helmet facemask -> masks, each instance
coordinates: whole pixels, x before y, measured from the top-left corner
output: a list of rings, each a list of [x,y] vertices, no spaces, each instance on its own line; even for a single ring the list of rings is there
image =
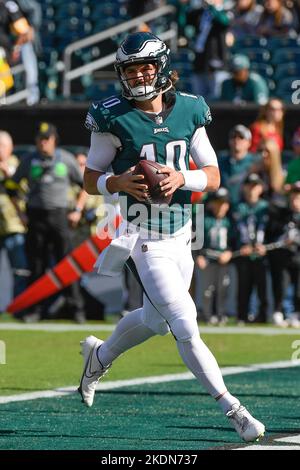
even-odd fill
[[[123,95],[128,99],[134,99],[140,101],[150,99],[154,97],[163,92],[163,89],[167,87],[164,85],[172,85],[161,73],[161,66],[159,66],[158,61],[150,61],[148,57],[143,60],[132,61],[128,64],[119,65],[116,67],[119,75],[123,91]],[[132,65],[139,65],[148,64],[153,64],[156,69],[155,73],[147,79],[144,76],[144,80],[140,83],[133,87],[129,84],[136,80],[139,80],[140,76],[132,77],[128,78],[125,72],[126,68]]]
[[[115,67],[119,77],[124,98],[133,99],[138,101],[142,101],[150,99],[172,88],[172,83],[169,77],[170,73],[169,66],[169,50],[166,45],[151,33],[134,33],[125,40],[117,51],[117,60]],[[125,68],[134,65],[142,65],[144,64],[153,64],[156,68],[156,72],[151,81],[147,80],[134,87],[128,83],[133,81],[135,77],[128,78],[125,73]]]

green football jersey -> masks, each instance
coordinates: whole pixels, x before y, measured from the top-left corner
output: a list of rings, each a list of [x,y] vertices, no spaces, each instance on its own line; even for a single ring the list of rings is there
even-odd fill
[[[147,159],[180,170],[189,169],[190,141],[197,128],[207,125],[212,121],[210,111],[203,97],[177,92],[168,94],[165,98],[171,105],[166,111],[155,117],[133,106],[131,102],[121,96],[113,96],[103,101],[92,103],[86,119],[86,127],[93,132],[108,132],[118,137],[121,142],[111,166],[117,176],[131,167],[136,165],[141,159]],[[170,206],[148,205],[140,202],[128,194],[120,193],[121,198],[121,213],[124,218],[145,228],[153,231],[172,234],[187,223],[191,215],[191,192],[179,189],[174,193]]]
[[[220,252],[220,253],[230,249],[231,229],[232,223],[231,225],[230,220],[227,216],[221,219],[216,218],[213,214],[208,214],[210,215],[206,215],[204,222],[204,248],[215,250]]]

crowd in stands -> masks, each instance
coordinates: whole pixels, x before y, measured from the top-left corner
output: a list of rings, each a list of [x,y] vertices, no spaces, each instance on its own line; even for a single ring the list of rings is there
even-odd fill
[[[236,125],[229,133],[229,150],[219,153],[219,162],[221,177],[221,187],[217,193],[208,196],[206,206],[204,248],[196,255],[196,263],[203,272],[203,318],[214,324],[227,322],[225,312],[232,281],[228,263],[235,266],[237,275],[236,314],[240,324],[252,321],[263,323],[268,322],[268,312],[272,311],[274,323],[281,326],[300,326],[300,293],[299,289],[300,273],[300,194],[299,165],[299,143],[300,127],[295,130],[292,141],[294,155],[288,164],[283,164],[281,150],[284,146],[282,133],[284,109],[282,101],[270,99],[261,109],[257,121],[250,126],[253,131],[241,124]],[[267,110],[276,104],[280,113],[271,113]],[[272,287],[272,296],[268,298],[268,278]],[[292,286],[289,305],[287,285]],[[250,300],[256,292],[254,303]]]
[[[159,17],[148,24],[140,23],[140,29],[148,28],[158,35],[172,25],[172,21],[176,20],[178,27],[178,51],[173,56],[173,66],[179,73],[181,79],[179,86],[184,90],[205,96],[210,101],[227,101],[243,104],[249,102],[264,104],[270,96],[275,96],[291,104],[293,91],[291,85],[299,75],[300,67],[299,37],[300,27],[300,8],[298,0],[113,0],[102,2],[95,0],[73,0],[69,3],[58,0],[17,0],[11,1],[1,0],[0,43],[0,74],[3,60],[12,67],[22,61],[25,67],[27,95],[27,104],[32,105],[38,103],[40,99],[47,101],[62,99],[61,81],[63,66],[63,52],[68,44],[151,11],[166,4],[174,5],[178,11],[175,15]],[[109,80],[99,80],[90,72],[74,81],[72,100],[100,99],[119,90],[118,85],[112,76]],[[120,33],[88,48],[78,50],[73,57],[74,67],[89,63],[114,51],[122,38]],[[12,79],[6,86],[8,94],[21,88],[22,78],[20,74],[15,76],[14,89]],[[22,17],[26,23],[20,23]]]
[[[96,222],[104,216],[103,197],[91,197],[82,189],[83,173],[87,154],[80,149],[76,155],[58,146],[58,133],[56,127],[50,123],[42,122],[37,129],[35,146],[20,159],[15,156],[12,137],[7,131],[0,131],[0,250],[6,252],[13,275],[13,298],[22,292],[26,287],[38,279],[52,266],[56,264],[74,248],[96,231]],[[85,300],[81,287],[76,282],[63,291],[63,299],[51,299],[64,308],[64,313],[78,322],[86,321]],[[55,316],[54,302],[45,302],[34,305],[29,311],[22,311],[19,316],[28,321],[36,321],[47,315],[48,309]],[[101,318],[101,309],[98,304],[98,312]],[[6,294],[2,289],[0,296]]]

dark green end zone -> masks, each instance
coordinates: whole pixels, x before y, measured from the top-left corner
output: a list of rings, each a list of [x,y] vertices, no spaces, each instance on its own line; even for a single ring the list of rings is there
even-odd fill
[[[0,405],[0,449],[58,449],[119,450],[157,449],[162,450],[190,450],[237,446],[241,443],[236,433],[227,422],[214,401],[206,395],[195,380],[126,387],[119,389],[97,393],[94,406],[90,410],[81,404],[79,395],[75,394],[53,399],[41,399]],[[300,433],[299,392],[300,388],[299,367],[284,369],[275,369],[230,376],[224,378],[232,393],[237,395],[255,416],[266,424],[268,438],[276,435]]]

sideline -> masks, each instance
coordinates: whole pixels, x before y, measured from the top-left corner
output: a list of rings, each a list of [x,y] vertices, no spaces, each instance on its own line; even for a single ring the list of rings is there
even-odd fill
[[[10,330],[19,331],[36,331],[57,332],[80,331],[113,331],[116,325],[117,324],[94,324],[78,325],[63,323],[37,323],[29,324],[4,322],[0,324],[0,331]],[[274,336],[281,335],[296,335],[300,336],[300,329],[292,328],[282,328],[270,326],[271,327],[255,327],[251,326],[241,327],[235,326],[213,327],[203,326],[199,325],[199,332],[206,334],[242,334]]]

